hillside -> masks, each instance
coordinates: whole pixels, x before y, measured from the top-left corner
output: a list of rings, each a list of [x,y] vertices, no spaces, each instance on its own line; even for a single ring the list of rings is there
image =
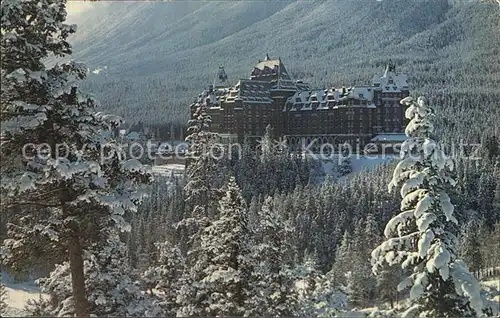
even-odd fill
[[[105,108],[121,115],[130,121],[139,121],[155,124],[186,121],[187,105],[207,83],[212,82],[219,65],[224,65],[231,81],[248,76],[254,63],[268,52],[273,56],[280,56],[291,73],[296,77],[311,82],[314,86],[347,85],[365,82],[381,69],[390,58],[397,63],[399,70],[409,72],[413,90],[438,98],[443,116],[453,115],[461,117],[444,123],[452,127],[472,118],[483,121],[484,127],[495,126],[493,119],[500,119],[497,101],[500,97],[500,13],[497,5],[468,1],[424,0],[399,0],[367,1],[337,0],[333,1],[248,1],[226,2],[205,1],[195,2],[109,2],[93,3],[87,11],[70,16],[70,22],[79,24],[79,32],[70,40],[74,46],[74,59],[86,62],[91,69],[103,69],[97,74],[92,74],[86,88],[97,95]],[[470,103],[481,103],[480,111],[471,111]],[[452,100],[455,108],[449,110],[448,105]],[[483,134],[482,129],[470,134]]]

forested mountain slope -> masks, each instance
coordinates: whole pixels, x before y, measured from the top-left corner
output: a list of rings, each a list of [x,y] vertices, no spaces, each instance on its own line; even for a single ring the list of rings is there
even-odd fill
[[[87,89],[97,94],[105,108],[124,116],[127,120],[161,124],[186,120],[187,104],[212,80],[219,65],[224,65],[231,81],[248,77],[254,63],[268,53],[272,56],[280,56],[291,73],[297,78],[302,78],[315,86],[346,85],[365,83],[390,59],[396,62],[400,70],[408,73],[412,82],[412,89],[438,99],[443,115],[454,114],[446,123],[452,128],[464,120],[480,120],[483,126],[495,126],[492,120],[500,118],[498,103],[500,96],[500,11],[497,5],[480,3],[475,1],[419,0],[399,0],[367,1],[338,0],[334,1],[256,1],[218,2],[214,1],[144,2],[100,2],[91,4],[92,8],[80,14],[70,15],[70,22],[77,23],[80,29],[71,40],[74,47],[74,59],[86,62],[91,69],[104,69],[97,74],[93,74],[87,84]],[[448,110],[452,102],[455,108]]]

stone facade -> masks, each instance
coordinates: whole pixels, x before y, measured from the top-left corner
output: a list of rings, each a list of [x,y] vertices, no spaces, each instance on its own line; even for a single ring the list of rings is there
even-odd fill
[[[402,133],[405,127],[404,108],[398,102],[409,95],[407,75],[396,73],[394,66],[388,65],[382,75],[373,77],[371,85],[345,88],[311,89],[309,85],[300,81],[294,81],[289,75],[285,67],[280,59],[271,59],[267,56],[256,64],[249,79],[241,79],[234,86],[224,85],[227,78],[224,73],[222,84],[212,85],[200,94],[195,102],[191,106],[192,113],[202,103],[206,103],[208,111],[212,118],[212,131],[229,136],[241,142],[245,136],[249,138],[259,138],[263,136],[268,125],[272,126],[275,139],[285,137],[288,143],[293,147],[304,142],[308,143],[312,140],[316,140],[315,147],[323,143],[339,144],[347,142],[353,145],[363,145],[380,133]]]

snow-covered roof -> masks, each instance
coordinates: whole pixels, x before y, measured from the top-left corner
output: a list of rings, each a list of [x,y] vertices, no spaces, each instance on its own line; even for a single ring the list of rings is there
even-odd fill
[[[347,107],[372,108],[377,108],[373,102],[374,93],[373,95],[374,87],[366,86],[362,86],[358,87],[355,87],[339,89],[332,88],[324,89],[319,89],[302,91],[298,91],[287,100],[287,104],[292,104],[291,110],[325,109],[330,107],[337,108],[346,106],[338,103],[348,99],[352,99],[366,101],[366,103],[361,103],[358,105],[350,105]],[[285,107],[282,111],[286,111]]]
[[[374,76],[372,81],[374,86],[379,86],[382,90],[382,92],[401,92],[402,89],[408,90],[408,78],[406,74],[397,73],[388,65],[386,69],[382,76]]]
[[[263,70],[266,68],[274,69],[274,68],[279,66],[280,62],[281,61],[277,59],[274,59],[270,60],[266,60],[258,62],[254,67],[255,68],[262,70]]]
[[[278,81],[274,81],[273,84],[270,89],[272,91],[294,91],[292,92],[301,91],[306,91],[311,89],[308,83],[305,83],[301,81],[296,81],[285,79],[281,79],[281,77]]]
[[[238,97],[238,99],[244,102],[256,102],[268,104],[272,103],[272,99],[269,92],[270,86],[270,82],[263,81],[259,81],[247,79],[241,79],[238,83],[234,88]]]
[[[126,139],[131,140],[136,140],[140,139],[140,134],[137,132],[131,131],[133,132],[131,132],[125,136]]]
[[[195,101],[194,106],[198,106],[201,104],[205,103],[207,98],[209,98],[212,105],[211,107],[220,107],[221,102],[222,102],[226,99],[228,92],[229,94],[230,89],[225,87],[218,87],[220,88],[210,89],[206,89],[201,92],[198,96]]]
[[[267,54],[264,60],[258,62],[255,66],[250,79],[242,79],[232,87],[211,87],[200,94],[194,106],[204,103],[209,97],[213,109],[220,108],[223,102],[242,102],[242,107],[251,104],[259,104],[268,105],[272,103],[271,92],[284,91],[293,93],[284,106],[283,111],[311,110],[346,107],[359,108],[376,108],[374,101],[374,92],[377,91],[397,93],[408,89],[407,75],[396,73],[393,65],[389,65],[382,76],[374,76],[373,81],[373,86],[361,86],[334,88],[311,89],[309,84],[291,79],[280,59],[270,59]]]
[[[403,133],[383,133],[385,134],[381,134],[377,135],[371,139],[372,142],[381,141],[403,141],[407,139],[408,137]]]
[[[307,83],[302,82],[304,81],[296,81],[295,84],[297,88],[297,90],[301,91],[305,90],[309,90],[311,89],[309,84]]]
[[[330,89],[320,89],[301,91],[297,91],[294,95],[290,97],[289,100],[292,104],[301,103],[311,102],[332,101],[332,100],[337,101],[340,99],[340,92],[335,90],[334,87]]]
[[[284,80],[292,80],[288,73],[284,65],[279,58],[277,59],[270,59],[268,54],[266,57],[263,61],[259,60],[259,61],[254,67],[251,73],[250,79],[259,80],[270,80],[274,79],[274,80],[278,77]]]
[[[356,99],[372,101],[374,96],[373,89],[374,91],[374,87],[368,86],[360,86],[358,87],[353,87],[348,91],[347,96]]]

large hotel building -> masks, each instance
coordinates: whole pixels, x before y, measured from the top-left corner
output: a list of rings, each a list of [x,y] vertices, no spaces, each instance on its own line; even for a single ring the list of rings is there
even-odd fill
[[[382,75],[374,76],[371,85],[322,89],[311,89],[307,83],[292,79],[280,59],[271,59],[267,55],[264,60],[260,61],[254,66],[249,79],[241,79],[234,85],[227,85],[227,77],[222,66],[218,71],[218,84],[212,85],[200,94],[197,99],[191,106],[191,115],[204,102],[212,119],[211,130],[233,141],[241,141],[245,138],[259,138],[263,136],[268,125],[272,126],[275,138],[286,138],[287,143],[293,148],[303,143],[315,142],[313,149],[324,143],[339,144],[347,142],[352,145],[362,145],[375,140],[381,141],[395,137],[394,141],[400,139],[406,123],[404,117],[404,107],[398,102],[409,95],[407,76],[396,72],[394,66],[389,64]]]

